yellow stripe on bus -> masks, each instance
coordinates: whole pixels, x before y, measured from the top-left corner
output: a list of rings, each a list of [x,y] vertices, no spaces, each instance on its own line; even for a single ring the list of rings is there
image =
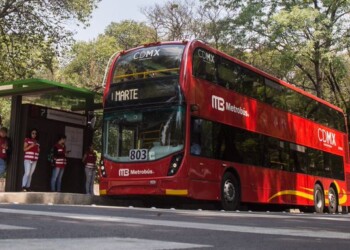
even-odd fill
[[[177,195],[181,196],[188,195],[188,190],[182,190],[170,189],[166,189],[165,192],[166,195]]]
[[[128,74],[120,75],[116,77],[115,78],[115,79],[119,79],[124,78],[135,76],[135,77],[141,75],[145,76],[148,75],[155,73],[160,73],[174,71],[179,70],[179,68],[172,68],[168,69],[164,69],[156,70],[141,72],[134,73]]]
[[[288,195],[294,195],[296,196],[305,198],[309,200],[313,200],[313,196],[314,195],[303,192],[295,190],[283,190],[285,191],[281,191],[277,193],[270,197],[268,201],[270,201],[275,198],[279,196]]]
[[[99,191],[100,195],[106,195],[107,194],[107,190],[101,190]]]

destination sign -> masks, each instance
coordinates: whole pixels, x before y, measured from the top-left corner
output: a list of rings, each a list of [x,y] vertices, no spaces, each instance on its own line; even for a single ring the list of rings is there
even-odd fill
[[[107,97],[106,104],[108,106],[125,105],[145,103],[156,102],[177,101],[180,93],[180,87],[178,83],[178,77],[172,77],[174,78],[162,79],[151,79],[145,80],[141,82],[133,82],[119,83],[112,86],[110,91]]]

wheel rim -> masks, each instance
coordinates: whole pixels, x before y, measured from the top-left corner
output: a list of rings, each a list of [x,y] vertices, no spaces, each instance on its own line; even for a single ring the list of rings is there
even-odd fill
[[[315,195],[315,201],[316,207],[320,209],[321,207],[322,209],[323,204],[322,195],[320,191],[321,190],[316,190]]]
[[[329,201],[329,205],[331,209],[332,207],[332,209],[336,207],[337,206],[336,201],[336,197],[334,192],[332,191],[330,191],[328,195]]]
[[[226,180],[224,184],[224,197],[226,201],[232,202],[234,200],[236,191],[235,192],[235,188],[233,184],[230,180]]]

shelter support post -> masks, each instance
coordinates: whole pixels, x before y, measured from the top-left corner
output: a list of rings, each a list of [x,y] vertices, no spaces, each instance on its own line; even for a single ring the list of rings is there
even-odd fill
[[[16,189],[16,185],[18,177],[18,167],[24,163],[17,157],[13,157],[20,155],[18,150],[23,150],[23,143],[24,142],[20,141],[21,136],[17,133],[20,133],[22,124],[21,119],[22,96],[13,96],[11,102],[11,111],[10,130],[10,134],[9,136],[12,142],[12,156],[9,162],[7,167],[6,178],[6,185],[5,190],[8,192],[18,191]]]

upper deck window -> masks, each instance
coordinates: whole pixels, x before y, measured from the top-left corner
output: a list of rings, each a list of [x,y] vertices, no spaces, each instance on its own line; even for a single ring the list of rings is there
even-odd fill
[[[159,45],[161,46],[147,47],[138,49],[126,54],[120,56],[116,63],[113,78],[113,83],[117,83],[140,79],[155,77],[159,77],[179,74],[180,65],[184,48],[184,45]]]
[[[216,66],[217,62],[217,56],[214,54],[205,50],[200,48],[195,51],[193,57],[193,73],[196,77],[207,80],[211,82],[217,83],[217,70]]]
[[[214,84],[217,84],[225,88],[236,92],[256,99],[284,111],[293,113],[339,131],[346,132],[345,122],[345,118],[342,112],[331,108],[326,105],[296,91],[286,87],[255,72],[254,71],[216,54],[210,52],[201,48],[197,48],[193,54],[193,75],[198,78],[206,80]]]

